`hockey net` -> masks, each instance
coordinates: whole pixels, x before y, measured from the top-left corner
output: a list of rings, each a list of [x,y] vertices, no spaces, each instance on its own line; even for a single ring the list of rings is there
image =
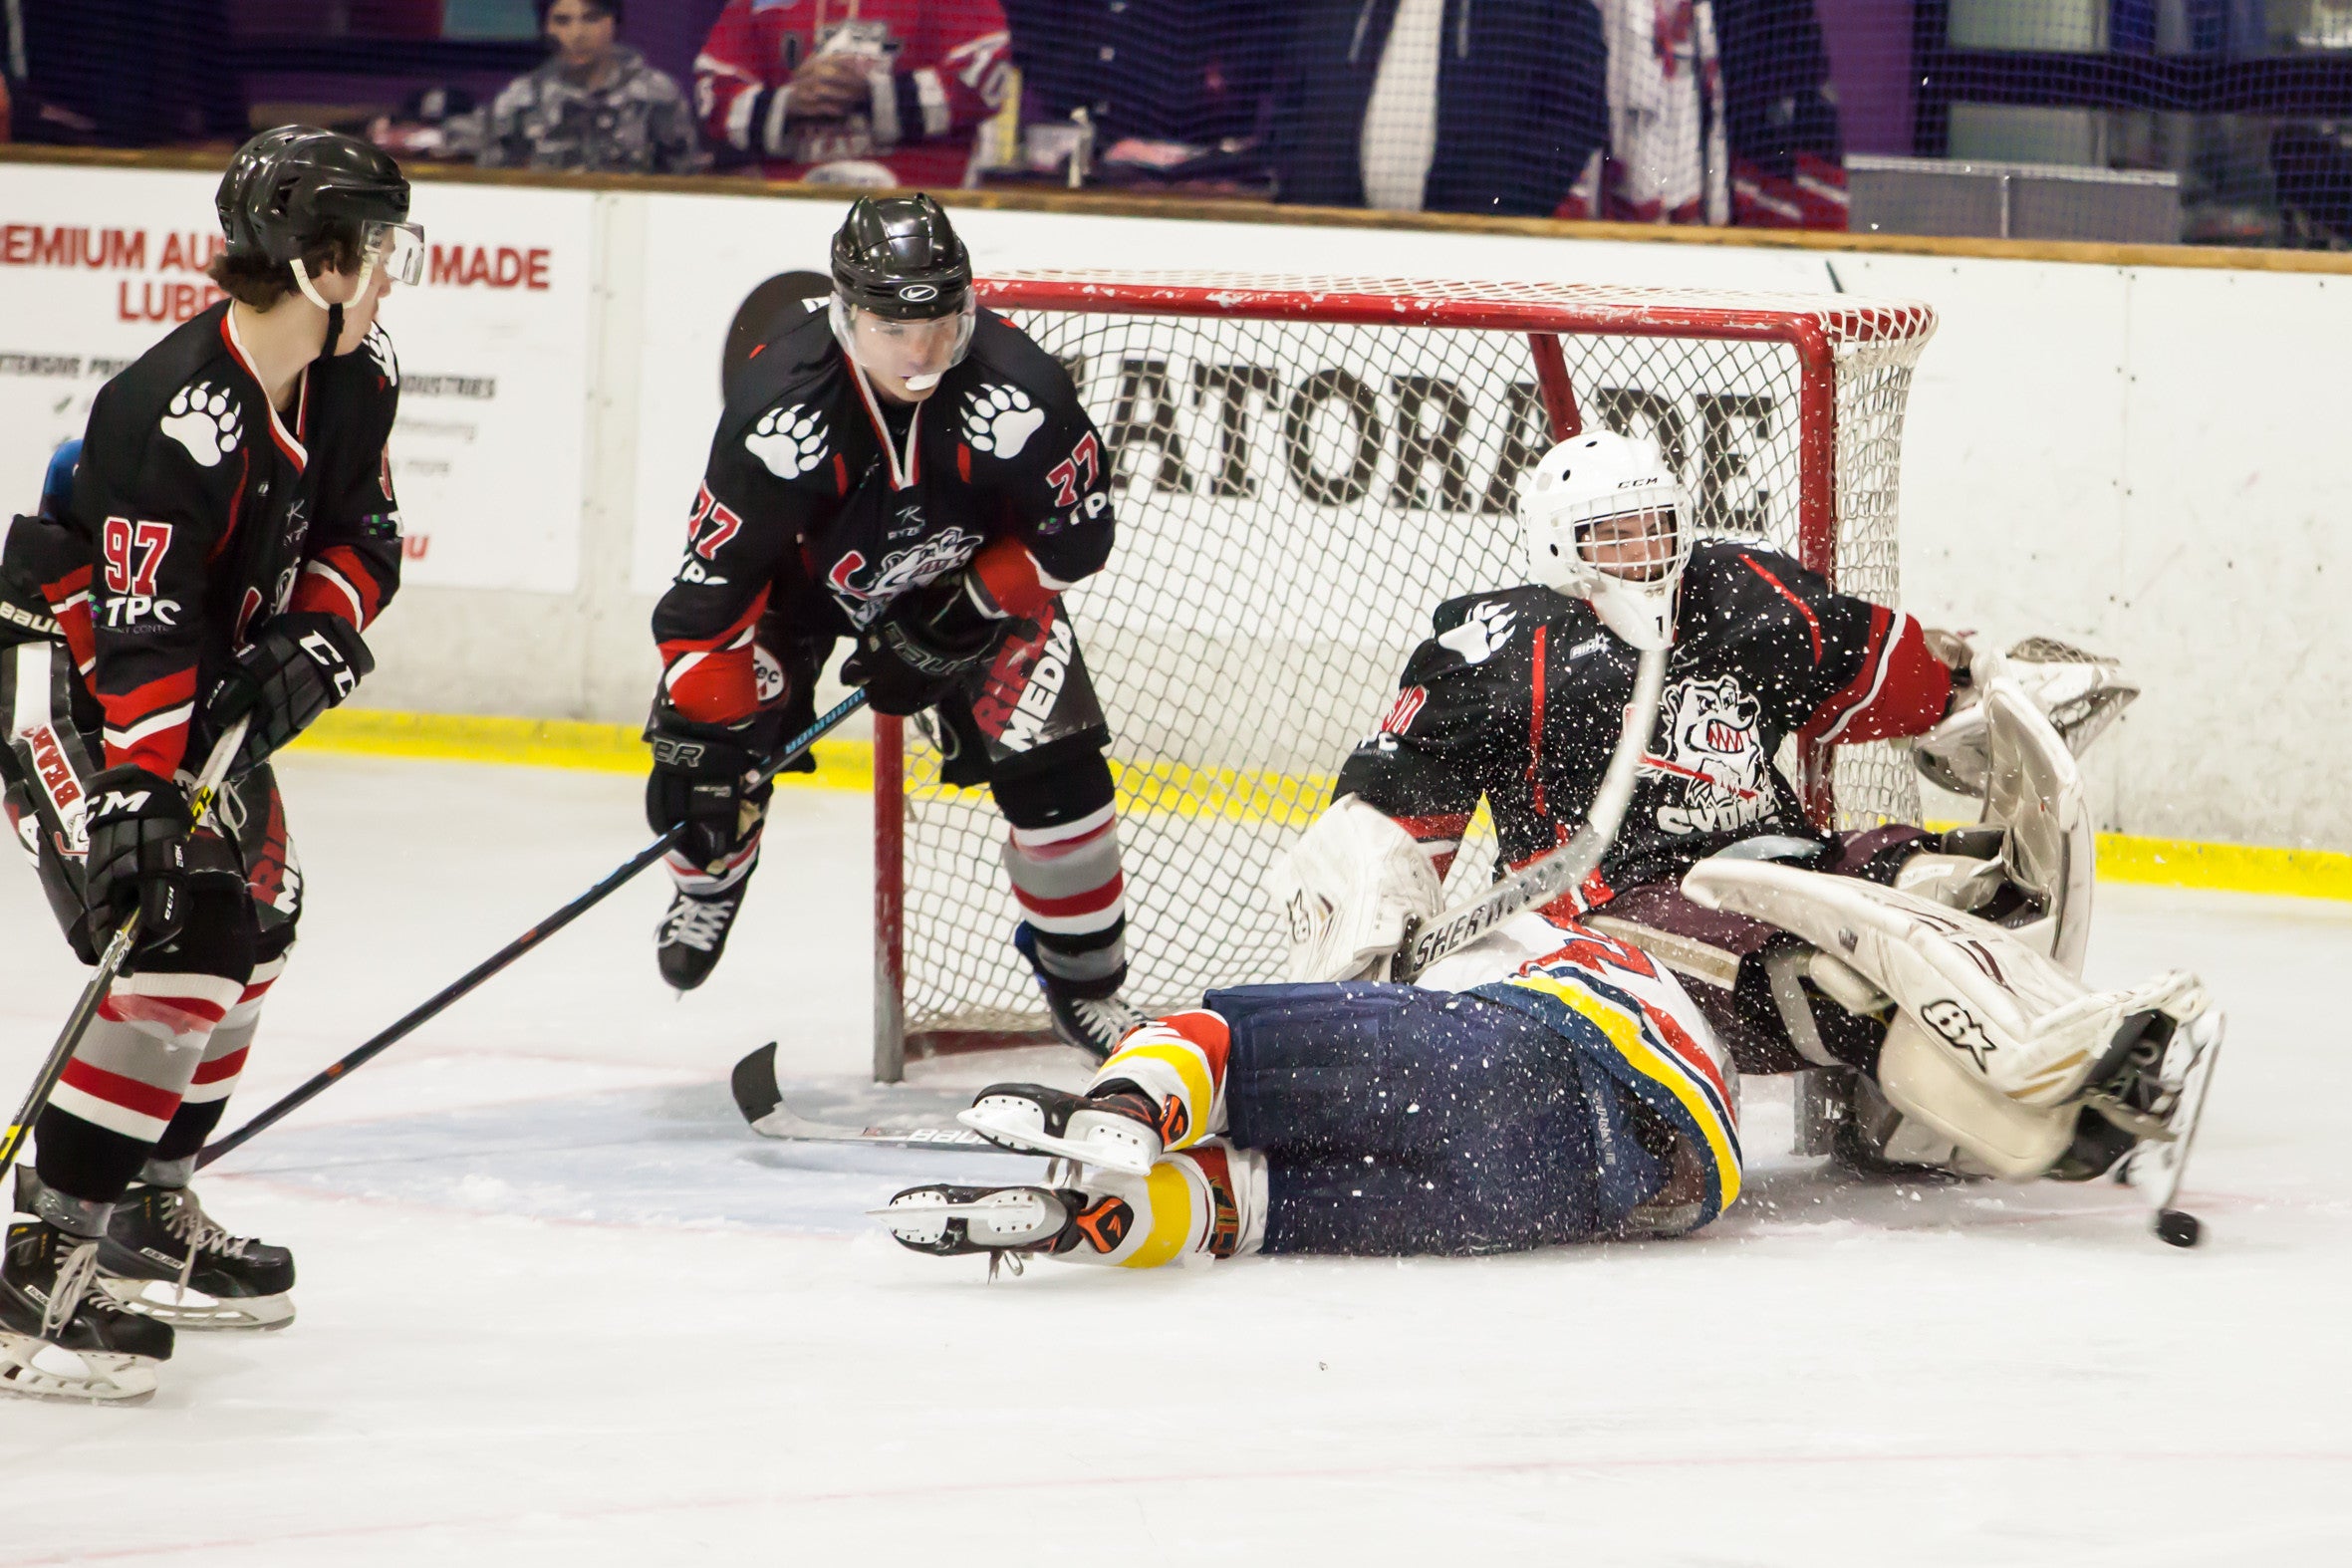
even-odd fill
[[[1116,481],[1118,542],[1107,568],[1067,595],[1083,653],[1111,723],[1126,867],[1131,1002],[1149,1012],[1194,1005],[1207,987],[1279,978],[1285,937],[1261,884],[1285,844],[1328,803],[1337,765],[1388,708],[1402,664],[1443,598],[1520,582],[1516,482],[1554,440],[1589,422],[1656,439],[1690,484],[1702,535],[1757,540],[1800,559],[1846,591],[1891,605],[1898,596],[1897,487],[1903,417],[1913,368],[1936,323],[1926,306],[1849,299],[1586,285],[1481,284],[1338,277],[1031,273],[983,280],[978,292],[1066,365],[1105,440]],[[1005,830],[986,790],[942,786],[938,753],[916,721],[877,720],[877,1077],[896,1078],[904,1056],[1036,1037],[1046,1026],[1035,983],[1007,939],[1019,915],[997,858]],[[1918,791],[1906,746],[1840,747],[1833,758],[1783,756],[1818,820],[1850,826],[1918,818]],[[1493,845],[1482,811],[1447,886],[1448,902],[1492,875]]]

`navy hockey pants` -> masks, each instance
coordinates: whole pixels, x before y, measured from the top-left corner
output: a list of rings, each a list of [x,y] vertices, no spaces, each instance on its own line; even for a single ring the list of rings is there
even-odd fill
[[[1210,992],[1205,1002],[1232,1027],[1226,1096],[1229,1138],[1267,1156],[1269,1193],[1263,1251],[1387,1255],[1507,1251],[1610,1234],[1668,1179],[1665,1135],[1581,1046],[1525,1015],[1478,998],[1396,985],[1359,983],[1248,986]]]

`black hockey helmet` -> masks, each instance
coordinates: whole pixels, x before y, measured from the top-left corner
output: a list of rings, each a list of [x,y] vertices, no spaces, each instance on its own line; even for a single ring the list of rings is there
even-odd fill
[[[868,198],[855,201],[832,242],[831,265],[836,297],[842,304],[895,320],[925,320],[963,312],[970,298],[972,274],[968,254],[939,204],[926,194]]]
[[[338,223],[356,224],[367,247],[371,225],[404,226],[410,202],[410,186],[392,157],[358,137],[304,126],[284,126],[260,133],[239,147],[216,192],[216,209],[232,256],[260,257],[279,263],[296,262]]]

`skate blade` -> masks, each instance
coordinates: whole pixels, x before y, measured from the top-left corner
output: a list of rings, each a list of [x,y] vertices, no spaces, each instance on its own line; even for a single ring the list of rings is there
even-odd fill
[[[1000,1147],[1048,1156],[1131,1176],[1148,1176],[1154,1162],[1142,1145],[1124,1140],[1073,1141],[1026,1129],[1002,1127],[988,1119],[982,1106],[975,1106],[956,1115],[959,1124]]]
[[[141,1405],[152,1398],[158,1386],[153,1359],[122,1353],[78,1352],[20,1334],[0,1330],[0,1393],[47,1402],[116,1405]]]
[[[916,1247],[934,1246],[945,1234],[949,1220],[961,1218],[965,1223],[964,1240],[976,1249],[1016,1247],[1052,1237],[1066,1220],[1059,1203],[1038,1189],[1010,1188],[978,1198],[959,1202],[931,1201],[919,1196],[867,1211],[870,1217],[881,1218],[899,1240]]]
[[[216,1298],[191,1287],[183,1290],[173,1282],[102,1275],[98,1283],[107,1295],[126,1310],[172,1326],[176,1330],[203,1332],[264,1332],[284,1328],[295,1319],[296,1310],[289,1294],[246,1298]]]

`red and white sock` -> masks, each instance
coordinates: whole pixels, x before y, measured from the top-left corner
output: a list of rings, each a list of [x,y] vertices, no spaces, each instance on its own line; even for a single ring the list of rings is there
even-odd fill
[[[1110,995],[1123,980],[1126,972],[1124,881],[1115,806],[1108,804],[1073,821],[1044,828],[1011,828],[1001,856],[1023,916],[1036,933],[1039,963],[1052,978],[1085,995]]]

